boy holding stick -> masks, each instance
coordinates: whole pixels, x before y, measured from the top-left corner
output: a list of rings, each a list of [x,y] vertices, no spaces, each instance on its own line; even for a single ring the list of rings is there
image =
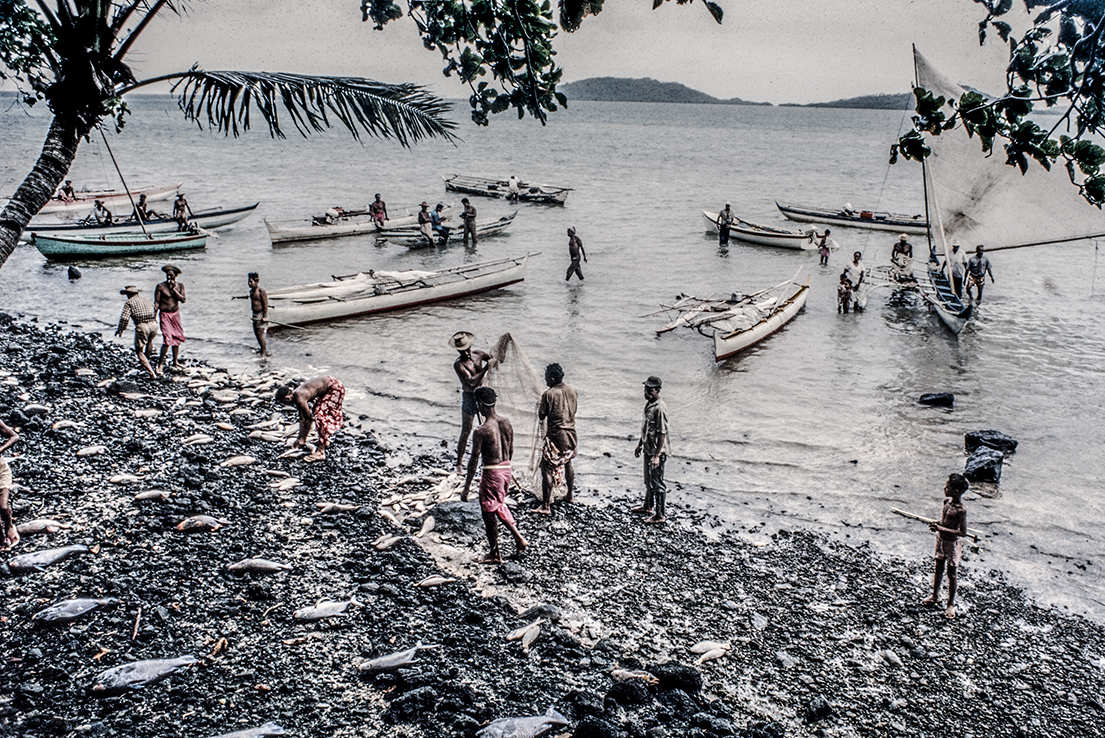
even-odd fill
[[[929,523],[930,529],[937,533],[935,552],[935,565],[931,595],[921,602],[925,607],[937,604],[942,579],[946,570],[948,582],[948,591],[945,615],[948,619],[956,618],[955,598],[957,586],[958,570],[962,552],[962,537],[968,535],[966,510],[961,498],[969,486],[965,477],[957,472],[949,475],[944,491],[945,497],[940,521]]]

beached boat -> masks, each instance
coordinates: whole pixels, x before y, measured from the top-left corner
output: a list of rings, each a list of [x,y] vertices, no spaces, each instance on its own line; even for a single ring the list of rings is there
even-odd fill
[[[274,326],[297,325],[402,309],[492,291],[524,280],[527,260],[532,254],[522,256],[458,266],[434,271],[371,271],[338,277],[329,282],[300,285],[268,292],[269,314]]]
[[[798,231],[782,229],[759,225],[737,218],[730,228],[730,237],[743,242],[752,244],[792,249],[808,250],[817,248],[813,234],[815,229],[808,229],[804,231]],[[705,210],[703,215],[715,233],[719,231],[717,223],[717,215]]]
[[[443,178],[446,190],[488,197],[505,199],[511,196],[508,180],[454,174]],[[523,182],[519,181],[518,201],[533,203],[563,205],[572,188]]]
[[[409,231],[396,231],[388,230],[377,235],[377,240],[380,245],[384,243],[402,245],[412,249],[426,248],[432,245],[437,246],[445,245],[440,237],[435,237],[433,245],[428,241],[423,234]],[[500,217],[494,221],[476,222],[476,235],[478,240],[503,234],[509,228],[519,211],[515,211],[509,215]],[[464,237],[461,229],[453,228],[450,233],[450,243],[460,243]]]
[[[46,236],[55,235],[98,236],[117,233],[130,233],[141,228],[136,221],[127,219],[108,225],[97,224],[93,218],[92,222],[82,221],[71,223],[31,222],[20,237],[28,242],[34,233]],[[246,218],[258,207],[259,203],[231,208],[216,208],[194,211],[188,222],[205,230],[211,230],[232,225]],[[178,231],[178,225],[175,219],[166,217],[147,220],[143,223],[147,233],[174,233]]]
[[[787,325],[805,306],[809,290],[809,281],[799,282],[793,278],[773,287],[748,295],[733,295],[726,299],[699,298],[682,295],[673,305],[663,306],[662,312],[674,313],[674,317],[665,325],[656,331],[658,335],[682,327],[692,328],[713,340],[715,361],[722,361],[758,343]]]
[[[65,259],[110,257],[157,253],[174,251],[203,249],[206,245],[207,235],[193,232],[173,234],[146,235],[140,232],[125,232],[93,236],[32,234],[31,243],[48,259],[60,260]]]
[[[827,209],[777,202],[776,206],[785,217],[794,221],[876,230],[913,234],[925,234],[929,226],[923,214],[912,215],[880,211],[844,209]]]
[[[38,215],[52,214],[69,216],[92,211],[95,200],[101,200],[108,209],[124,209],[129,212],[132,208],[126,190],[107,189],[95,191],[77,191],[75,201],[67,202],[57,199],[52,199],[39,211]],[[140,195],[145,194],[149,202],[163,201],[174,197],[182,185],[179,183],[174,185],[139,188],[130,191],[136,203]]]
[[[350,210],[334,209],[330,214],[303,219],[291,220],[276,220],[264,219],[273,245],[286,243],[338,238],[375,233],[385,230],[417,230],[419,206],[403,210],[401,214],[386,220],[384,230],[378,227],[375,220],[368,213],[368,209]],[[442,212],[442,220],[448,220],[453,212],[453,207],[445,207]]]

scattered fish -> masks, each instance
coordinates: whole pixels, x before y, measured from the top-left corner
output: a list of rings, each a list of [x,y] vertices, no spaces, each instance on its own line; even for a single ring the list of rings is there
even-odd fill
[[[426,517],[419,531],[415,536],[417,538],[421,538],[433,530],[435,526],[436,522],[435,518],[431,515]]]
[[[139,501],[154,500],[159,501],[163,501],[167,499],[171,496],[171,492],[166,490],[158,489],[151,489],[141,491],[134,495],[134,500]]]
[[[273,722],[268,722],[259,727],[241,730],[212,737],[213,738],[262,738],[266,736],[279,736],[287,734],[284,728]]]
[[[246,455],[234,455],[221,462],[220,466],[225,467],[229,467],[246,466],[254,464],[257,461],[254,457]]]
[[[247,415],[252,414],[250,410],[243,408],[237,408],[230,411],[228,415],[234,416],[243,415]]]
[[[97,383],[96,388],[102,388],[107,387],[115,381],[115,377],[110,377]]]
[[[289,477],[270,484],[271,488],[277,491],[286,491],[295,488],[301,484],[301,479],[294,477]]]
[[[225,521],[221,521],[207,515],[195,515],[182,520],[176,527],[177,531],[190,532],[214,531],[220,529],[225,523]]]
[[[132,484],[139,482],[140,478],[134,475],[127,473],[122,473],[110,477],[108,481],[113,484],[123,485]]]
[[[228,431],[235,430],[235,426],[226,422],[220,421],[215,423],[216,427],[223,430]]]
[[[45,405],[37,403],[31,403],[26,405],[22,409],[23,413],[28,416],[47,414],[51,412],[51,408]]]
[[[233,572],[240,572],[264,574],[274,573],[280,571],[290,570],[292,565],[272,561],[262,558],[247,558],[227,566],[227,570]]]
[[[236,402],[240,394],[232,390],[215,390],[210,393],[210,397],[217,402],[224,403]]]
[[[56,431],[79,427],[79,423],[75,421],[67,419],[63,419],[52,424],[51,428]]]
[[[352,511],[357,509],[358,505],[330,502],[319,502],[315,504],[319,509],[319,514],[332,514]]]
[[[182,441],[182,445],[186,446],[201,445],[207,444],[213,442],[214,439],[209,435],[202,433],[196,433],[186,438]]]
[[[385,535],[378,538],[374,544],[374,548],[377,550],[386,550],[390,548],[400,541],[403,540],[404,536],[394,535],[391,536]]]
[[[39,518],[17,525],[17,531],[20,535],[51,534],[56,533],[61,530],[71,528],[70,524],[64,523],[56,520],[44,518]]]
[[[280,478],[289,478],[291,475],[284,471],[269,469],[264,470],[264,472],[267,475]]]
[[[708,661],[719,659],[728,654],[729,650],[728,648],[715,648],[700,655],[698,659],[695,660],[696,665],[700,665]]]
[[[539,625],[540,621],[525,625],[507,634],[506,639],[508,641],[520,640],[526,631],[535,626]]]
[[[163,679],[185,667],[198,663],[198,659],[190,655],[172,659],[157,659],[136,661],[109,669],[100,674],[90,691],[96,696],[108,696],[126,691],[139,689]]]
[[[75,369],[75,376],[92,376],[96,373],[91,369],[83,367]]]
[[[306,447],[300,447],[296,448],[293,448],[280,454],[276,457],[277,459],[292,458],[296,458],[304,456],[312,452]]]
[[[433,587],[457,581],[457,579],[452,577],[446,577],[438,575],[432,575],[415,584],[419,587]]]
[[[85,447],[77,451],[76,454],[79,457],[84,457],[102,454],[107,452],[107,447],[103,445],[94,445]]]
[[[523,634],[521,640],[521,644],[523,652],[528,653],[531,646],[541,634],[540,620],[531,625]]]
[[[133,411],[136,418],[146,418],[155,417],[161,414],[162,410],[155,408],[146,408]]]
[[[728,642],[723,642],[707,640],[704,640],[697,643],[690,648],[691,653],[700,654],[719,649],[729,650],[732,645]]]
[[[61,561],[74,555],[90,553],[89,547],[81,544],[75,544],[62,547],[42,550],[13,557],[8,563],[9,568],[15,572],[27,571],[39,569]]]
[[[420,641],[410,649],[396,652],[372,659],[361,661],[355,666],[359,673],[370,675],[392,671],[412,663],[415,659],[418,650],[436,648],[436,646],[425,646]]]
[[[400,526],[400,522],[392,512],[386,509],[382,508],[378,510],[380,516],[391,523],[396,526]]]
[[[477,738],[536,738],[554,727],[570,725],[570,721],[557,711],[550,707],[544,715],[536,716],[499,718],[476,732]]]
[[[293,619],[308,622],[346,615],[346,611],[351,605],[362,606],[355,598],[343,601],[321,600],[314,606],[300,609],[293,612]]]
[[[659,683],[659,679],[647,671],[637,670],[628,670],[616,668],[611,671],[611,677],[616,681],[628,681],[634,679],[639,679],[644,681],[649,684],[654,685]]]
[[[32,620],[39,623],[56,624],[69,622],[76,619],[89,612],[101,607],[117,604],[119,600],[112,598],[95,599],[89,598],[78,598],[60,601],[32,615]]]

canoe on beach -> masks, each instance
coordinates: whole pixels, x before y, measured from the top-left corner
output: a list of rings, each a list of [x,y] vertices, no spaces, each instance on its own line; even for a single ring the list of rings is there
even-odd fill
[[[32,221],[23,232],[21,239],[27,241],[31,240],[32,234],[95,237],[108,234],[131,233],[142,230],[136,220],[118,220],[110,225],[103,225],[95,222],[57,223],[39,223]],[[232,208],[216,208],[194,211],[188,222],[206,230],[229,226],[246,218],[260,205],[256,202],[250,205],[244,205]],[[157,234],[178,232],[177,221],[169,217],[146,220],[144,224],[147,232]]]
[[[435,237],[433,245],[420,233],[412,234],[410,230],[402,231],[392,231],[388,230],[377,235],[378,244],[393,244],[402,245],[412,249],[426,248],[432,245],[437,246],[443,245],[441,237]],[[515,211],[509,215],[501,217],[497,219],[476,224],[476,234],[479,239],[501,235],[508,229],[519,212]],[[450,233],[450,241],[460,243],[463,237],[463,231],[458,228],[453,228]]]
[[[927,231],[928,224],[923,214],[912,215],[880,211],[832,209],[827,209],[777,202],[776,206],[785,217],[793,221],[825,224],[873,230],[880,230],[924,235]]]
[[[53,198],[38,213],[38,215],[56,214],[61,215],[73,215],[84,212],[91,212],[96,200],[101,200],[108,209],[123,207],[129,212],[131,209],[130,198],[125,190],[112,189],[76,191],[76,198],[72,203]],[[145,194],[149,202],[163,201],[172,198],[181,187],[181,183],[147,187],[132,189],[131,194],[136,203],[140,195]]]
[[[752,244],[800,250],[809,250],[817,247],[814,241],[813,233],[814,229],[808,229],[804,231],[796,231],[758,225],[738,218],[730,228],[730,237],[739,241]],[[704,210],[703,215],[710,224],[716,234],[719,230],[716,215]]]
[[[332,281],[293,286],[268,292],[269,314],[274,326],[303,324],[402,309],[490,291],[523,281],[528,258],[536,254],[457,266],[434,271],[372,271],[334,277]]]
[[[193,232],[147,236],[140,232],[125,232],[94,236],[54,235],[32,234],[31,242],[46,258],[57,260],[81,258],[96,258],[202,249],[206,246],[207,235]]]
[[[272,244],[288,243],[337,238],[376,233],[385,230],[417,230],[419,206],[404,209],[401,215],[389,218],[382,229],[377,226],[375,219],[370,216],[367,209],[343,211],[329,223],[324,216],[292,220],[275,220],[266,218],[265,222]],[[450,205],[442,210],[442,220],[448,220],[455,211]]]
[[[511,196],[508,180],[455,174],[443,178],[446,190],[486,197],[505,199]],[[531,203],[563,205],[572,188],[549,185],[544,185],[519,181],[518,201]]]

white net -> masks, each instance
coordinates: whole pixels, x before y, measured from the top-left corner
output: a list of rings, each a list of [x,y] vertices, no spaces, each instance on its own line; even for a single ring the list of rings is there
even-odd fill
[[[499,364],[487,373],[486,384],[492,387],[497,395],[497,411],[511,421],[514,431],[514,453],[512,461],[516,482],[526,491],[536,495],[540,494],[540,442],[544,435],[543,423],[538,419],[538,411],[543,385],[536,372],[510,333],[501,336],[492,352]]]

